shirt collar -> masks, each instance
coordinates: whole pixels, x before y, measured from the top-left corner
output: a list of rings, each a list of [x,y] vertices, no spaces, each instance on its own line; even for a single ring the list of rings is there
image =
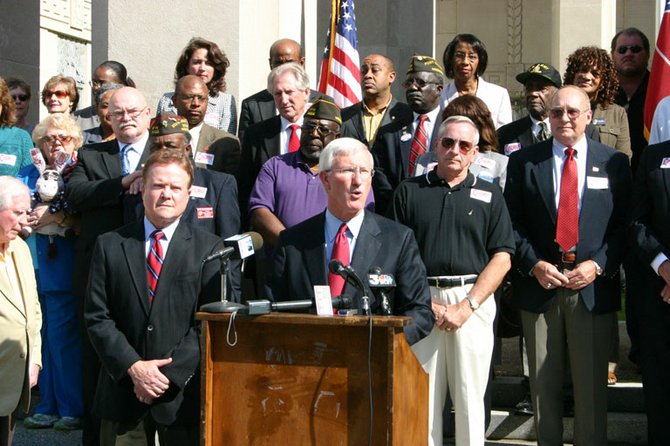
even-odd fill
[[[438,106],[426,114],[428,118],[428,121],[432,123],[436,123],[438,115],[441,109],[441,108],[438,104]],[[414,121],[417,121],[421,115],[421,114],[414,112],[413,113]]]
[[[579,158],[579,153],[586,153],[587,147],[587,141],[586,136],[582,135],[581,139],[575,144],[571,146],[576,152],[575,157]],[[552,150],[554,155],[563,158],[565,150],[568,146],[564,145],[554,138],[552,138]]]
[[[364,101],[361,101],[362,107],[364,111],[371,115],[381,114],[385,112],[393,98],[392,94],[391,96],[390,94],[388,102],[382,107],[380,107],[376,113],[374,112],[368,108]]]
[[[439,176],[437,173],[437,169],[435,168],[425,174],[426,182],[430,185],[445,185],[446,187],[450,187],[447,181]],[[472,187],[476,185],[477,179],[472,173],[468,171],[466,178],[460,183],[450,189],[457,189],[467,187]]]
[[[327,209],[325,215],[326,225],[326,229],[328,234],[337,234],[340,227],[343,223],[346,223],[348,230],[352,234],[354,238],[358,238],[363,221],[365,212],[364,209],[360,212],[354,217],[348,221],[344,222],[340,220],[336,217]]]
[[[140,139],[133,143],[123,143],[117,139],[117,143],[120,151],[127,145],[130,144],[136,152],[141,154],[146,146],[147,142],[149,138],[149,132],[145,130],[145,132]]]
[[[166,241],[170,242],[179,223],[181,219],[178,219],[166,227],[162,229]],[[149,241],[152,233],[157,229],[145,216],[143,220],[144,224],[144,236],[145,242]]]
[[[295,124],[301,127],[303,122],[303,117],[301,116],[297,122],[293,123],[290,122],[285,118],[280,115],[281,125],[281,131],[284,132],[288,130],[286,129],[289,129],[291,125]]]

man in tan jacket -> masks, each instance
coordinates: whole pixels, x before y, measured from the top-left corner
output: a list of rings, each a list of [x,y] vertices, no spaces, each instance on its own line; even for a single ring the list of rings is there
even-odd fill
[[[41,340],[40,331],[42,319],[31,256],[28,247],[24,241],[17,237],[20,230],[25,225],[31,202],[28,188],[17,179],[7,176],[0,176],[0,446],[11,445],[16,420],[15,416],[18,409],[28,410],[30,402],[30,389],[36,384],[41,366]]]

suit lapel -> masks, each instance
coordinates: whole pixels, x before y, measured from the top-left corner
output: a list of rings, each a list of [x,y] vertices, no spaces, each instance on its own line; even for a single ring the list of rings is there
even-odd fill
[[[271,130],[272,130],[267,138],[265,138],[265,142],[264,149],[268,160],[272,157],[281,154],[281,146],[280,148],[281,140],[280,136],[281,130],[281,120],[278,115],[273,121]]]
[[[399,138],[398,145],[400,151],[401,165],[399,171],[402,177],[397,179],[399,181],[408,177],[409,159],[411,151],[411,146],[413,138],[411,123],[408,125],[403,127],[397,136]],[[403,134],[409,134],[411,137],[403,141]]]
[[[19,296],[15,296],[13,288],[5,271],[0,271],[0,292],[9,303],[13,306],[25,317],[26,313],[25,305]],[[12,261],[12,256],[8,254],[8,261]],[[23,284],[19,285],[24,289],[23,288]]]
[[[355,114],[354,118],[351,120],[354,127],[358,135],[358,139],[368,145],[372,144],[367,140],[366,135],[363,124],[363,107],[362,102],[358,104],[359,112]]]
[[[303,258],[304,266],[308,274],[308,277],[313,278],[315,284],[328,285],[327,273],[328,269],[326,256],[325,241],[325,212],[319,214],[319,218],[314,220],[314,223],[305,236],[305,240],[316,240],[317,242],[306,247],[303,253]]]
[[[533,167],[533,173],[540,193],[554,224],[556,222],[557,214],[555,199],[555,194],[553,180],[553,165],[552,138],[540,144],[543,144],[536,149],[541,150],[538,163]]]
[[[587,141],[586,166],[584,184],[584,189],[582,195],[582,204],[580,208],[579,219],[579,233],[581,239],[589,231],[583,226],[591,224],[595,221],[598,221],[598,216],[602,217],[601,207],[598,203],[598,198],[595,190],[588,188],[588,183],[587,178],[590,176],[607,178],[606,162],[606,158],[601,157],[601,152],[598,147],[593,146]],[[611,188],[611,183],[607,185]]]
[[[268,101],[258,102],[258,106],[260,115],[262,120],[266,120],[276,116],[276,110],[273,98],[272,100]]]
[[[211,131],[209,127],[207,125],[203,124],[198,141],[198,143],[195,151],[197,152],[201,152],[208,146],[211,139],[210,135]]]
[[[132,236],[123,240],[122,247],[128,268],[130,279],[135,290],[135,292],[146,315],[148,315],[150,310],[148,294],[147,276],[143,220],[137,221],[132,229]]]
[[[186,251],[185,247],[189,244],[192,237],[192,233],[189,227],[181,220],[176,229],[169,243],[169,247],[165,256],[159,280],[157,286],[153,305],[161,305],[161,294],[168,290],[172,283],[171,278],[176,277],[182,268],[180,254]]]
[[[352,257],[351,266],[365,283],[367,283],[367,275],[372,267],[377,265],[372,265],[373,260],[376,258],[381,246],[381,242],[378,237],[381,231],[373,215],[365,211],[365,215]],[[371,308],[375,299],[373,295],[369,296]],[[351,286],[347,284],[345,288]]]
[[[121,176],[121,167],[120,152],[117,140],[114,140],[107,143],[106,150],[98,152],[101,159],[101,164],[104,165],[110,178],[117,178]]]

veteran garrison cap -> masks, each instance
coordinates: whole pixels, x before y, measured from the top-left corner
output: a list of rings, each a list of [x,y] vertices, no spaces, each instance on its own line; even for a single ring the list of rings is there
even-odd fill
[[[419,72],[430,72],[438,74],[444,77],[444,70],[437,61],[437,60],[429,56],[414,54],[411,58],[407,70],[407,74]]]
[[[188,121],[183,117],[178,115],[171,114],[167,115],[158,115],[151,120],[150,127],[150,136],[158,136],[170,134],[181,133],[188,134],[189,130]]]
[[[310,108],[306,112],[304,116],[313,119],[320,119],[333,121],[340,125],[342,124],[342,120],[340,110],[337,105],[330,101],[321,98],[316,100]]]
[[[535,63],[526,71],[517,75],[516,80],[524,85],[531,76],[537,76],[546,79],[558,88],[562,86],[561,76],[557,69],[551,65],[543,63]]]

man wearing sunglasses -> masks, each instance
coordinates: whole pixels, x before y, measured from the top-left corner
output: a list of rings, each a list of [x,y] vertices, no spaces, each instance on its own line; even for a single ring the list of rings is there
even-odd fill
[[[377,165],[377,174],[373,183],[378,212],[384,213],[391,201],[393,192],[401,181],[414,175],[417,160],[423,153],[430,152],[437,138],[441,113],[440,99],[443,88],[444,71],[438,62],[431,56],[415,55],[410,59],[403,85],[407,103],[413,113],[397,120],[390,125],[387,131],[380,133],[372,149]]]
[[[513,153],[508,164],[505,196],[514,228],[516,251],[512,270],[513,302],[520,309],[530,368],[530,382],[538,444],[562,444],[563,426],[563,377],[567,356],[570,361],[575,403],[574,444],[607,445],[607,375],[608,357],[613,340],[611,317],[620,307],[620,286],[619,267],[625,250],[626,217],[632,180],[627,156],[585,137],[585,129],[592,116],[588,96],[580,88],[570,85],[559,89],[549,102],[549,114],[553,138]]]
[[[430,446],[442,445],[442,411],[449,391],[454,405],[456,445],[483,445],[485,441],[485,417],[484,396],[487,386],[494,341],[493,323],[496,311],[496,303],[492,296],[510,267],[514,244],[511,223],[500,186],[474,177],[469,168],[478,152],[479,133],[474,123],[468,117],[454,116],[445,120],[439,127],[435,149],[438,163],[436,168],[426,174],[403,181],[395,191],[390,214],[396,221],[414,229],[422,260],[426,267],[435,323],[429,336],[412,347],[418,359],[429,374],[429,391],[433,397],[433,405],[429,409]]]

